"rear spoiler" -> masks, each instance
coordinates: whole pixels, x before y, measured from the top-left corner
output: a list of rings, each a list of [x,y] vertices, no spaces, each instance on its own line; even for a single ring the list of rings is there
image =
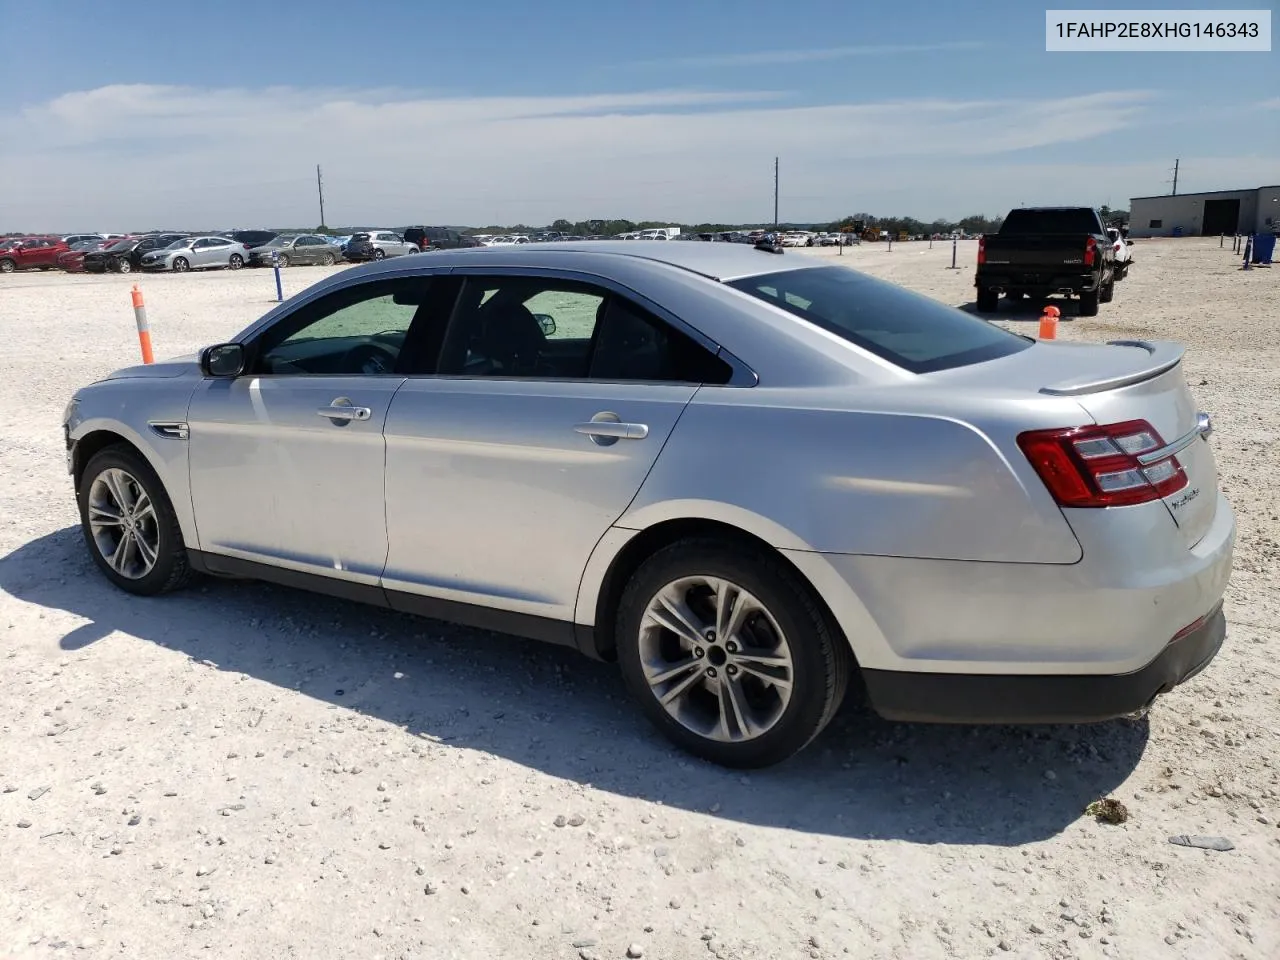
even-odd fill
[[[1116,340],[1107,342],[1111,346],[1140,348],[1146,350],[1150,357],[1150,363],[1137,369],[1121,374],[1093,379],[1078,377],[1042,387],[1040,393],[1055,396],[1075,396],[1119,388],[1142,382],[1160,375],[1178,365],[1184,356],[1185,348],[1182,344],[1172,341]]]

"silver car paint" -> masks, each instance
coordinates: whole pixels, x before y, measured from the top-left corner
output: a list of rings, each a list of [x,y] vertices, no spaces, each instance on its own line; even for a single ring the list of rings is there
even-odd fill
[[[1038,344],[1012,357],[936,374],[912,375],[703,275],[722,278],[819,264],[725,244],[596,243],[440,252],[342,271],[277,307],[235,339],[242,341],[317,296],[376,277],[480,267],[572,271],[641,292],[730,350],[760,376],[757,387],[699,387],[685,405],[677,392],[660,404],[590,385],[578,396],[571,385],[393,377],[374,385],[326,383],[295,401],[252,377],[230,387],[202,380],[193,362],[133,368],[81,391],[69,426],[73,440],[97,429],[113,429],[142,449],[167,486],[188,544],[365,582],[377,578],[380,535],[388,586],[593,624],[603,572],[636,531],[673,517],[711,517],[738,525],[779,548],[825,597],[864,667],[912,670],[1050,673],[1122,672],[1139,664],[1220,598],[1230,564],[1235,519],[1218,491],[1207,443],[1198,439],[1182,457],[1204,501],[1178,525],[1165,504],[1071,512],[1057,509],[1013,441],[1020,430],[1144,416],[1170,441],[1194,411],[1182,390],[1181,368],[1141,385],[1081,397],[1036,395],[1035,389],[1082,372],[1136,367],[1139,348]],[[641,403],[654,438],[671,434],[666,446],[625,440],[601,449],[571,429],[580,411],[610,410],[626,421]],[[373,389],[375,417],[348,434],[315,414],[316,406]],[[351,490],[375,501],[357,523],[338,516],[333,533],[314,532],[351,505]],[[192,420],[187,443],[156,434],[149,421]],[[598,488],[568,481],[570,464],[613,474]],[[445,559],[414,548],[431,515],[451,533],[424,530]],[[768,429],[768,455],[741,458],[742,443]],[[293,486],[270,495],[277,512],[246,506],[285,476]],[[286,502],[288,489],[316,496],[316,508]],[[374,460],[386,449],[386,501]],[[229,518],[250,508],[263,529]],[[457,497],[474,511],[442,516]],[[195,483],[188,487],[185,455],[189,444]],[[563,585],[581,571],[576,599]],[[197,489],[198,533],[189,504]],[[384,501],[392,532],[377,518]],[[499,410],[497,422],[481,419],[486,408]]]

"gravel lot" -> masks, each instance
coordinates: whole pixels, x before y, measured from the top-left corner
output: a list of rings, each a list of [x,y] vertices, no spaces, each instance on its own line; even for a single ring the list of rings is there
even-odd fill
[[[1097,319],[1063,319],[1062,338],[1161,337],[1188,343],[1187,375],[1218,426],[1213,441],[1240,527],[1225,649],[1207,672],[1159,702],[1146,720],[1064,728],[954,728],[892,725],[850,707],[809,751],[784,766],[744,777],[677,756],[629,704],[614,669],[560,649],[423,621],[265,585],[208,581],[180,595],[142,601],[114,591],[92,566],[81,542],[59,434],[61,410],[75,388],[137,357],[127,278],[24,273],[0,282],[0,631],[0,957],[437,958],[691,958],[980,957],[1280,957],[1280,762],[1277,758],[1280,522],[1280,271],[1240,271],[1229,250],[1195,239],[1138,242],[1133,271]],[[142,277],[158,356],[180,354],[233,334],[275,300],[270,271]],[[842,260],[956,305],[971,301],[974,244],[961,243],[958,271],[949,271],[950,243],[851,249]],[[1133,815],[1123,826],[1099,824],[1082,809],[1104,795],[1119,798]],[[1217,853],[1170,844],[1174,834],[1226,836],[1235,849]],[[320,279],[322,267],[286,270],[286,293]],[[1002,322],[1034,332],[1035,311],[1002,307]]]

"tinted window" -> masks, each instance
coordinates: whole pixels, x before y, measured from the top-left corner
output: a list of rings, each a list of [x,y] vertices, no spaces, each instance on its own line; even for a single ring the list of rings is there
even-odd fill
[[[733,281],[727,284],[807,321],[905,369],[919,374],[995,359],[1027,348],[1030,342],[985,321],[885,281],[876,280],[843,267],[835,266],[785,271]]]
[[[364,232],[352,234],[351,241],[366,241],[371,239],[371,234]]]
[[[389,374],[395,369],[409,329],[429,290],[429,278],[416,277],[381,280],[340,290],[304,306],[269,329],[258,344],[255,370],[265,374],[328,374],[332,375]]]
[[[468,279],[458,300],[441,355],[440,373],[477,377],[514,377],[534,379],[582,379],[727,383],[733,371],[727,365],[687,336],[629,301],[603,289],[587,284],[543,278],[508,277],[489,279]]]
[[[1059,210],[1047,209],[1016,209],[1011,211],[1001,225],[998,232],[1000,236],[1062,233],[1081,234],[1098,233],[1101,225],[1094,210],[1086,208],[1068,208]]]

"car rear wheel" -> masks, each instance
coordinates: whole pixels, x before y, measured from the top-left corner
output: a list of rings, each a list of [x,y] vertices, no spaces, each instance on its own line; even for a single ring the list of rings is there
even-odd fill
[[[159,478],[143,458],[125,445],[112,445],[92,456],[84,471],[78,493],[82,531],[93,560],[112,583],[130,593],[151,596],[184,587],[192,575],[177,517]]]
[[[321,260],[321,264],[326,267],[333,266],[336,261],[334,254],[330,253],[325,253]]]
[[[782,560],[764,552],[714,539],[687,539],[660,550],[642,564],[628,583],[617,611],[618,654],[624,680],[646,715],[668,738],[687,751],[712,762],[738,768],[764,767],[784,760],[805,747],[831,720],[845,694],[853,657],[806,586]]]
[[[173,272],[186,272],[190,267],[189,261],[182,257],[176,257],[173,262],[172,266]]]
[[[13,260],[5,258],[7,259],[0,259],[0,273],[11,273],[16,271],[16,264]]]
[[[243,258],[238,254],[231,254],[228,265],[231,270],[238,270],[243,266],[244,262]]]
[[[1114,277],[1103,286],[1099,294],[1099,303],[1108,303],[1112,301],[1114,296],[1114,289],[1115,279]]]
[[[373,251],[372,256],[374,260],[381,260],[385,258],[385,252],[379,248],[375,248]]]
[[[988,289],[979,289],[977,296],[977,309],[981,312],[994,312],[998,311],[999,301],[999,294],[997,291]]]
[[[1098,290],[1089,292],[1082,292],[1079,297],[1079,315],[1086,317],[1096,316],[1099,311],[1099,305],[1100,299]]]

